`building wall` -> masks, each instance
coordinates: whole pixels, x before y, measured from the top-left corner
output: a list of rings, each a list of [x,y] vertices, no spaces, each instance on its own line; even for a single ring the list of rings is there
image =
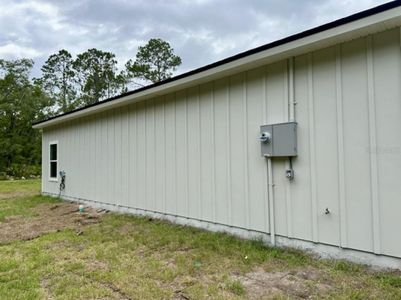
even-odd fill
[[[287,121],[289,117],[289,95],[291,86],[288,60],[276,63],[144,102],[130,105],[45,129],[43,133],[43,193],[58,194],[58,183],[47,181],[49,142],[57,140],[59,149],[59,169],[66,171],[67,176],[64,196],[96,201],[201,220],[269,233],[266,161],[260,156],[259,125]],[[398,28],[297,57],[294,61],[295,116],[298,123],[298,157],[293,160],[295,180],[291,182],[285,178],[285,170],[288,166],[288,159],[273,159],[276,232],[281,236],[392,256],[401,257],[401,241],[396,237],[401,225],[401,185],[398,178],[401,165],[400,32]],[[327,207],[331,214],[324,214]]]

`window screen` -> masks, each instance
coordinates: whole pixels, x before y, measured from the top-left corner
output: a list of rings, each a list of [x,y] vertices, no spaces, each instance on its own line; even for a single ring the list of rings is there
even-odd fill
[[[57,160],[57,144],[51,144],[50,147],[50,160]]]
[[[50,143],[50,178],[53,179],[57,179],[57,161],[58,157],[57,156],[57,145],[56,143],[52,143],[51,145]]]

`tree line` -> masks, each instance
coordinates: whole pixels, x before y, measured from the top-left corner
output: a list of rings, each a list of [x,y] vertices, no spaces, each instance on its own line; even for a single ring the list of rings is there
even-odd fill
[[[168,79],[181,63],[181,58],[175,54],[169,43],[160,39],[151,39],[143,46],[139,46],[135,59],[129,59],[125,64],[123,69],[119,71],[117,58],[114,53],[93,48],[88,50],[73,57],[67,50],[63,49],[54,54],[50,55],[41,68],[41,76],[37,78],[30,77],[34,63],[32,59],[5,60],[0,58],[0,179],[10,176],[17,177],[40,174],[41,148],[40,133],[31,127],[33,122],[89,105],[120,94],[136,88]]]

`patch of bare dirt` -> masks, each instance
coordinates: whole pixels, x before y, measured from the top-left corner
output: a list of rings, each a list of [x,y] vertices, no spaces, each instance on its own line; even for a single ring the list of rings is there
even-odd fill
[[[118,231],[122,234],[127,234],[131,233],[134,229],[135,228],[132,224],[128,223],[126,224],[125,224],[118,229]]]
[[[187,300],[191,299],[189,297],[185,295],[184,291],[180,290],[176,290],[175,292],[174,290],[174,294],[173,299],[176,300],[185,299],[183,300]]]
[[[7,243],[18,240],[30,240],[51,232],[56,232],[65,229],[75,229],[78,235],[83,233],[83,228],[88,225],[100,222],[102,215],[108,211],[101,211],[86,207],[84,213],[80,213],[78,210],[78,204],[63,202],[65,203],[51,204],[43,204],[33,209],[36,215],[35,217],[30,217],[16,216],[6,217],[4,222],[0,223],[0,244]]]
[[[321,295],[327,293],[334,289],[325,279],[324,272],[313,267],[309,267],[301,270],[281,272],[267,272],[261,268],[258,268],[251,272],[244,275],[235,275],[234,279],[239,280],[246,289],[247,295],[250,299],[270,299],[280,296],[284,296],[293,299],[304,299],[309,298],[314,295]]]
[[[104,271],[105,270],[109,270],[109,268],[108,264],[102,261],[96,260],[86,259],[85,262],[85,268],[86,272],[90,272],[100,270]]]
[[[45,299],[49,300],[53,300],[54,298],[51,292],[50,286],[49,284],[49,280],[45,278],[41,280],[40,285],[41,286],[44,298]]]

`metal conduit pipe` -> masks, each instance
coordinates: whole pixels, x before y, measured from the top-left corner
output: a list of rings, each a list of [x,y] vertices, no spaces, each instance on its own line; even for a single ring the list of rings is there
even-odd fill
[[[288,121],[290,122],[295,121],[295,107],[296,103],[295,99],[295,95],[294,74],[294,59],[293,57],[288,59],[288,102],[289,110]]]
[[[267,161],[268,189],[269,210],[270,230],[270,241],[273,246],[277,245],[276,244],[275,237],[275,223],[274,202],[274,190],[273,192],[274,185],[273,180],[272,163],[272,159],[271,157],[267,157]]]

